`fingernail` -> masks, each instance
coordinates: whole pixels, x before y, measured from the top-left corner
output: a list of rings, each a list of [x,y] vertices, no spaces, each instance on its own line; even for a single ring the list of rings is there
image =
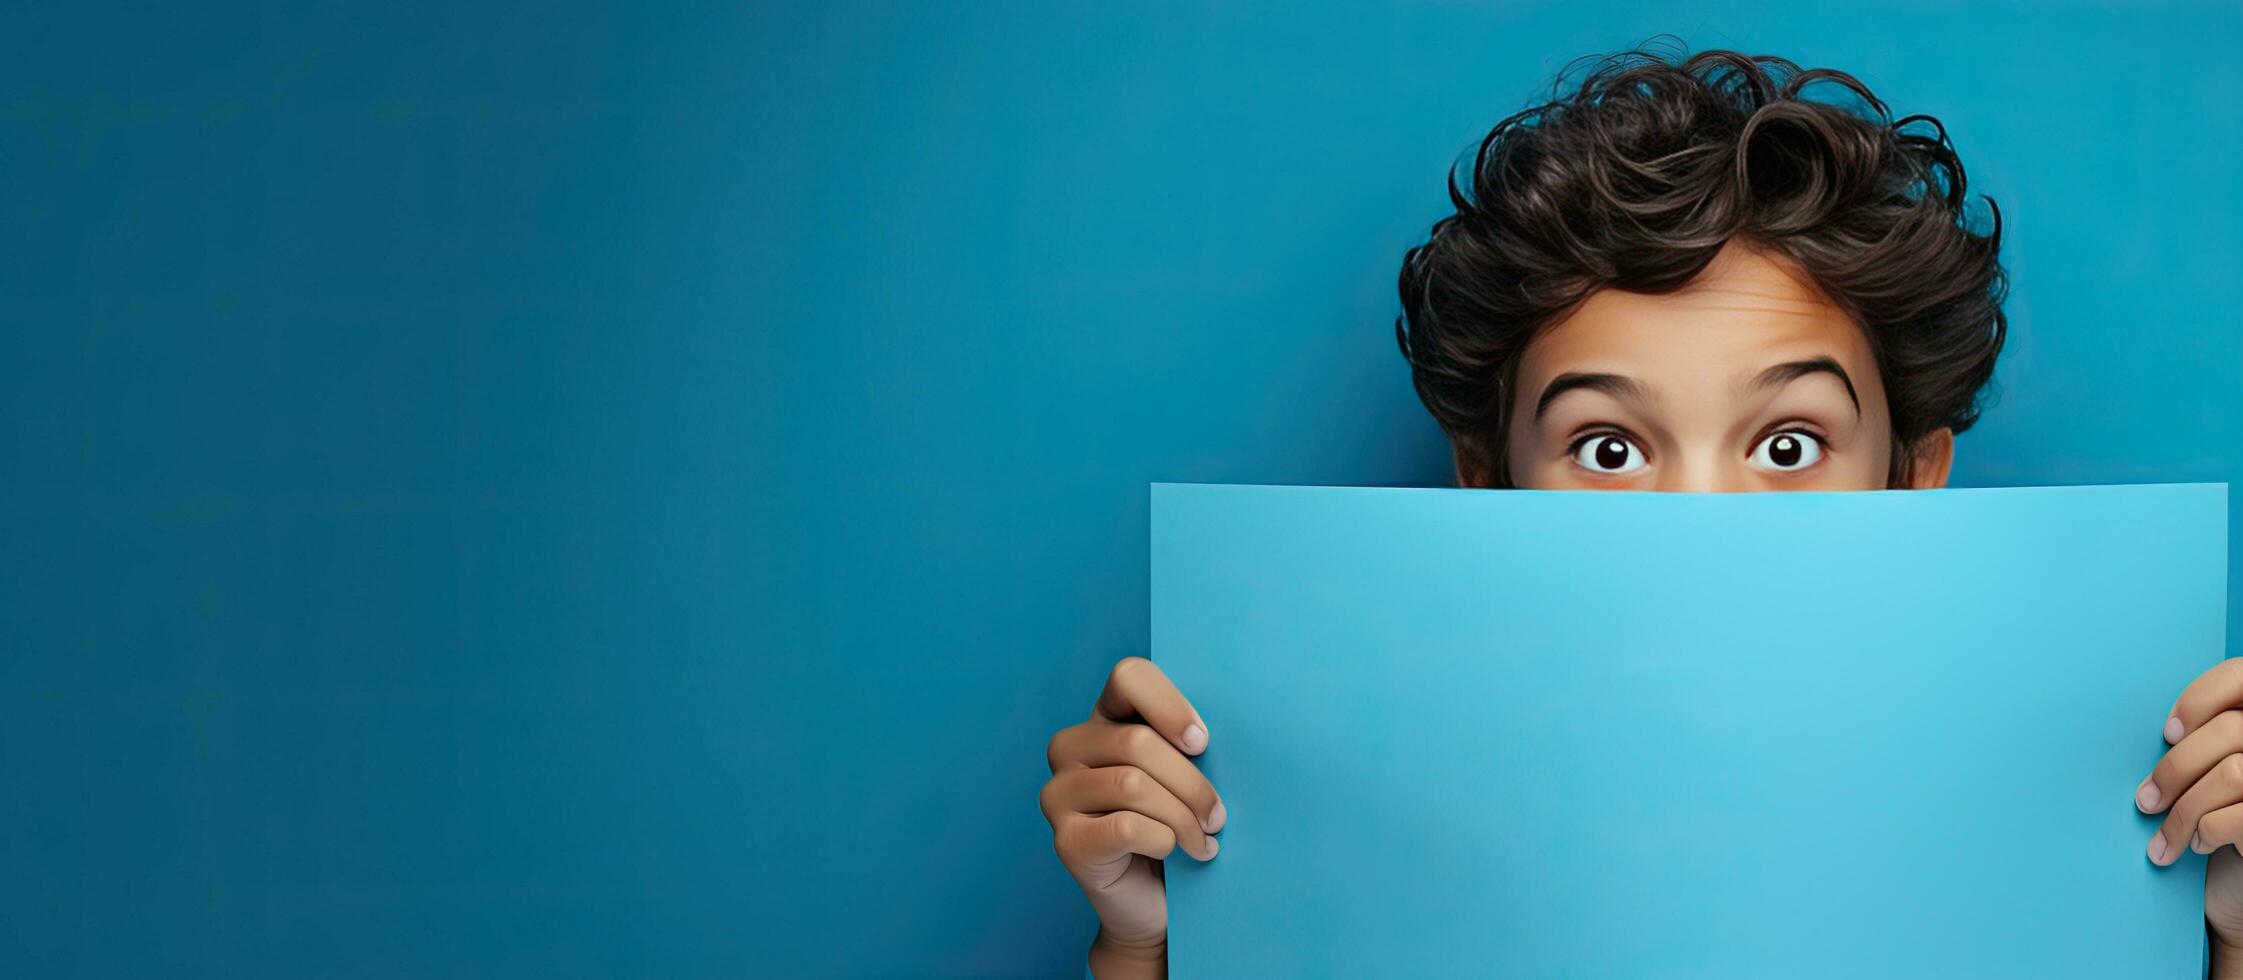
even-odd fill
[[[2176,715],[2168,718],[2163,730],[2163,738],[2170,744],[2177,744],[2183,737],[2183,725]]]
[[[1207,733],[1203,727],[1196,723],[1191,725],[1183,732],[1182,737],[1183,746],[1188,753],[1197,753],[1205,748],[1207,740]]]
[[[1223,827],[1227,817],[1227,813],[1224,805],[1219,799],[1209,812],[1203,822],[1203,829],[1210,834],[1217,832]]]
[[[2206,854],[2210,851],[2203,845],[2200,832],[2192,835],[2190,849],[2197,854]]]
[[[1216,855],[1219,850],[1219,841],[1212,837],[1207,837],[1205,854],[1202,860],[1212,860]]]
[[[2138,789],[2136,796],[2138,808],[2144,812],[2153,812],[2160,802],[2160,791],[2151,779],[2146,777]]]
[[[2150,860],[2155,864],[2164,865],[2166,856],[2166,844],[2164,836],[2160,833],[2152,838],[2147,847],[2147,853]]]

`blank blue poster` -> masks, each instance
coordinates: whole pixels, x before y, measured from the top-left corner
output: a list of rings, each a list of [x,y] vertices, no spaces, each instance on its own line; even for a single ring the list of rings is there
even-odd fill
[[[1180,855],[1168,862],[1171,966],[1175,976],[2192,977],[2202,971],[2202,857],[2159,870],[2143,853],[2157,822],[2134,811],[2131,794],[2165,749],[2159,731],[2176,694],[2223,655],[2226,491],[2223,484],[1858,493],[1698,495],[1162,485],[1152,487],[1152,645],[1154,656],[1204,716],[1212,742],[1202,762],[1228,808],[1220,855],[1204,866]]]

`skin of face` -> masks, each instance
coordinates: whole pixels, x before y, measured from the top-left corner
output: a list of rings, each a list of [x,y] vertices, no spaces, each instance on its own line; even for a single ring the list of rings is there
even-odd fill
[[[1506,440],[1512,483],[1523,488],[1735,492],[1773,490],[1864,490],[1886,488],[1892,452],[1914,452],[1907,487],[1944,487],[1952,461],[1953,433],[1939,429],[1908,450],[1895,445],[1885,393],[1869,341],[1861,327],[1784,258],[1740,242],[1731,242],[1684,288],[1664,295],[1601,289],[1539,334],[1522,354]],[[1459,459],[1459,483],[1468,486],[1489,484]]]

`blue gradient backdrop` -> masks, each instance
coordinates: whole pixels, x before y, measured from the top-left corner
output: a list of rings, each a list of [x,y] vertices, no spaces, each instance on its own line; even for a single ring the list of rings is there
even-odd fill
[[[1999,403],[1960,447],[1965,485],[2243,479],[2242,12],[2235,6],[1594,3],[1353,5],[807,4],[100,5],[32,2],[0,20],[0,958],[23,975],[1067,975],[1093,928],[1035,806],[1045,734],[1082,716],[1108,661],[1145,647],[1148,481],[1440,484],[1444,446],[1413,398],[1390,336],[1396,262],[1440,212],[1449,162],[1570,58],[1663,32],[1855,70],[1902,112],[1936,113],[2010,218],[2015,330]]]

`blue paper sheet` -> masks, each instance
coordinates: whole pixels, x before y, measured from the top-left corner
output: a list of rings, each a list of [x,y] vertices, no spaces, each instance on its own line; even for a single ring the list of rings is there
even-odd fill
[[[2225,485],[1720,495],[1154,485],[1152,552],[1152,654],[1207,719],[1212,744],[1202,761],[1229,811],[1219,857],[1204,866],[1179,854],[1166,863],[1175,977],[1322,976],[1874,976],[2187,977],[2201,975],[2203,858],[2157,869],[2143,854],[2157,822],[2134,811],[2131,794],[2165,749],[2159,730],[2176,693],[2223,655],[2225,564]]]

